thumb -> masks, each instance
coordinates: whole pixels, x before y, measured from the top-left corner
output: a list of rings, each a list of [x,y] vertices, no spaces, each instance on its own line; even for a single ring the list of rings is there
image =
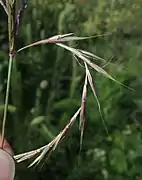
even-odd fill
[[[4,140],[4,144],[3,148],[4,149],[0,148],[0,180],[14,180],[15,172],[15,163],[13,158],[12,157],[13,153],[12,149],[8,143],[7,140]],[[0,145],[1,143],[1,135],[0,137]]]

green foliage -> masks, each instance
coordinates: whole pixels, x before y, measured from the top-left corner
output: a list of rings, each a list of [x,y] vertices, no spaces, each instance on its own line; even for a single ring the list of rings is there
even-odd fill
[[[99,74],[92,71],[94,78],[95,87],[101,104],[101,109],[108,128],[109,135],[107,136],[101,120],[97,104],[90,89],[88,90],[87,107],[87,113],[82,152],[79,154],[79,136],[77,123],[73,126],[69,136],[67,137],[48,160],[44,160],[40,166],[35,169],[26,169],[26,162],[17,165],[18,173],[17,180],[32,179],[36,180],[41,179],[52,179],[83,180],[88,179],[105,180],[131,180],[135,179],[140,180],[142,177],[142,143],[141,132],[142,100],[141,93],[142,89],[141,82],[141,73],[142,65],[141,61],[142,53],[142,35],[141,31],[142,21],[141,0],[129,1],[83,0],[70,1],[48,0],[31,0],[24,14],[19,31],[19,38],[16,45],[17,49],[31,43],[54,35],[73,32],[79,36],[98,35],[108,33],[112,34],[79,42],[71,45],[86,50],[87,50],[107,60],[113,59],[106,67],[107,71],[114,77],[121,82],[135,89],[135,91],[128,90],[111,81]],[[9,114],[6,129],[6,133],[14,149],[16,154],[39,147],[50,141],[55,137],[65,125],[80,104],[82,89],[84,82],[84,70],[72,57],[69,53],[59,47],[51,45],[43,45],[25,50],[16,56],[18,67],[14,66],[15,70],[12,77],[12,81],[9,108]],[[0,119],[3,108],[4,102],[4,93],[6,84],[7,64],[7,33],[5,21],[6,17],[1,7],[0,12],[0,28],[2,29],[0,37]],[[105,62],[99,62],[102,67]]]

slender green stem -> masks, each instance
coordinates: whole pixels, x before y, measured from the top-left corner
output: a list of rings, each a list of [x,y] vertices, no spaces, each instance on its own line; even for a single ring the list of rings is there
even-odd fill
[[[8,28],[9,44],[9,62],[8,69],[7,86],[6,90],[5,103],[4,112],[2,126],[2,138],[1,147],[3,148],[5,132],[5,128],[7,116],[8,105],[9,97],[10,85],[11,77],[12,67],[14,55],[15,35],[14,37],[15,33],[14,35],[15,30],[14,23],[15,14],[14,9],[14,2],[13,4],[12,0],[6,0],[6,8],[8,12]]]
[[[7,116],[8,105],[9,95],[10,85],[11,75],[12,69],[13,59],[13,55],[10,54],[9,59],[9,65],[8,72],[7,83],[6,96],[5,101],[4,112],[2,126],[2,142],[1,147],[3,147],[4,142],[5,128]]]

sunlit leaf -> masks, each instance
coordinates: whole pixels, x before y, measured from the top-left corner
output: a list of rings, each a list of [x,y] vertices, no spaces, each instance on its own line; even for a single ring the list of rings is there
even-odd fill
[[[8,105],[8,111],[12,113],[16,111],[16,107],[11,105]],[[4,110],[4,105],[0,105],[0,112]]]
[[[31,125],[37,125],[41,123],[45,120],[45,117],[43,116],[39,116],[35,118],[31,121]]]

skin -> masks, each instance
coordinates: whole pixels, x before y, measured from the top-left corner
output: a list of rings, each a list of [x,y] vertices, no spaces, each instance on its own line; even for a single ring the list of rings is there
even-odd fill
[[[15,163],[13,159],[13,155],[14,155],[13,151],[7,140],[5,139],[4,141],[3,148],[3,150],[1,146],[0,149],[0,180],[14,180],[15,170]],[[1,136],[0,135],[0,145],[2,140]]]
[[[12,156],[14,155],[14,153],[10,145],[6,139],[4,139],[3,149],[7,152]],[[0,148],[2,149],[1,145],[2,139],[1,134],[0,136]]]

